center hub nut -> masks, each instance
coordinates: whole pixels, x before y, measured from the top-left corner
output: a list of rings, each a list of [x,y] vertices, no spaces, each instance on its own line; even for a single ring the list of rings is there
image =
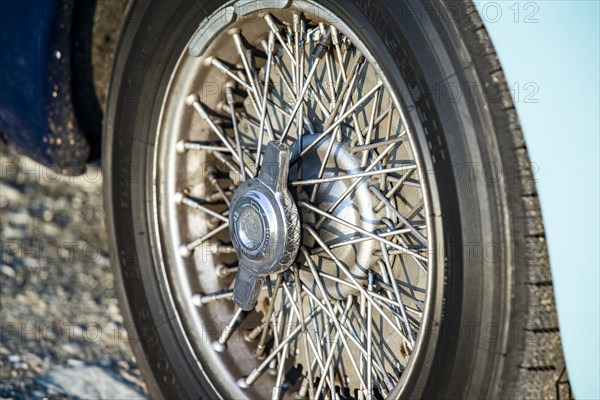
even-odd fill
[[[244,182],[236,189],[231,203],[230,226],[232,241],[238,257],[238,270],[233,292],[233,300],[242,309],[248,311],[254,308],[265,277],[271,274],[281,272],[290,267],[297,255],[300,243],[300,224],[298,210],[287,187],[290,156],[287,146],[270,141],[266,147],[263,165],[257,177]]]

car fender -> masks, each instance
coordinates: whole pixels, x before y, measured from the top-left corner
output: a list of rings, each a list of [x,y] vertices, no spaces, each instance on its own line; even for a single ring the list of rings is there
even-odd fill
[[[101,125],[101,115],[95,95],[84,101],[82,94],[90,93],[85,84],[76,85],[76,79],[83,83],[85,76],[79,71],[91,69],[90,61],[82,57],[73,58],[73,50],[82,44],[73,42],[73,38],[82,37],[79,31],[86,25],[90,32],[93,22],[95,1],[90,12],[74,14],[77,6],[72,0],[34,0],[25,2],[9,0],[3,3],[0,15],[0,49],[0,130],[7,141],[31,158],[64,174],[76,175],[84,172],[86,162],[98,155]],[[89,110],[79,114],[76,105]],[[93,87],[90,73],[87,85]],[[90,21],[81,21],[86,16]],[[89,111],[95,105],[96,111]]]

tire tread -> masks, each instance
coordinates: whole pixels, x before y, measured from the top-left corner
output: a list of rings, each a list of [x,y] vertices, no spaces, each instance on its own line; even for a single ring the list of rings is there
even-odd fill
[[[484,23],[471,0],[446,0],[448,8],[453,15],[463,39],[473,56],[478,77],[486,89],[494,85],[501,88],[499,98],[488,102],[498,136],[499,143],[507,159],[515,163],[517,170],[509,173],[506,178],[509,190],[516,189],[519,193],[509,193],[514,239],[518,251],[515,258],[514,292],[524,295],[514,300],[511,322],[511,331],[518,330],[515,349],[508,349],[505,379],[501,393],[503,398],[526,398],[537,399],[568,398],[572,396],[565,366],[559,328],[543,221],[536,187],[535,166],[530,162],[522,130],[503,70]]]

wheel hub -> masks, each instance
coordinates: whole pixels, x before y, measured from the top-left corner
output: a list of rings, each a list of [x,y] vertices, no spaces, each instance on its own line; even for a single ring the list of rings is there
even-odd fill
[[[290,170],[290,181],[324,178],[331,178],[341,175],[351,175],[361,171],[361,158],[351,152],[351,147],[347,140],[333,142],[330,152],[336,157],[327,157],[329,142],[324,140],[314,145],[319,135],[307,135],[302,138],[302,146],[298,140],[291,148],[293,156],[299,155],[302,148],[315,145],[314,150],[299,163],[292,166]],[[333,246],[332,250],[339,262],[344,263],[358,281],[365,282],[373,260],[372,253],[380,247],[373,241],[358,242],[352,246],[334,247],[339,243],[356,238],[356,231],[342,226],[325,223],[319,230],[319,235]],[[375,202],[367,184],[363,184],[355,188],[351,196],[347,197],[331,214],[367,231],[374,231],[378,229],[377,224],[385,214],[374,212]],[[312,193],[313,188],[308,191],[301,190],[295,195],[300,200],[310,200],[311,194],[314,198],[314,203],[323,209],[327,209],[348,190],[354,180],[339,180],[319,185],[316,193]],[[328,279],[324,285],[329,297],[339,299],[345,298],[349,295],[356,293],[355,289]],[[318,268],[325,273],[343,279],[344,275],[332,260],[322,259]],[[311,273],[301,270],[301,279],[318,294],[319,293]],[[315,225],[318,218],[311,212],[301,208],[301,220]],[[303,235],[303,246],[309,249],[315,248],[314,239],[309,235]],[[326,167],[320,177],[319,170],[324,161]]]
[[[284,271],[293,263],[300,245],[300,226],[298,210],[287,187],[290,153],[287,146],[270,142],[266,148],[264,163],[258,177],[246,181],[235,191],[231,204],[230,225],[232,229],[232,243],[238,256],[239,266],[233,293],[233,298],[236,304],[245,310],[251,310],[255,305],[265,276]]]

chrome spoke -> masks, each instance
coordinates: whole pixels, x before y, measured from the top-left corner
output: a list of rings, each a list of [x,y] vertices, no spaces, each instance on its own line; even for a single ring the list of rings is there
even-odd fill
[[[317,349],[315,344],[311,337],[307,335],[308,332],[306,328],[306,324],[304,322],[304,318],[302,315],[302,307],[295,302],[300,302],[301,300],[300,296],[297,294],[301,293],[300,287],[300,283],[298,281],[294,288],[295,289],[294,296],[293,296],[286,284],[282,285],[284,291],[289,299],[294,299],[295,295],[295,301],[290,301],[290,305],[299,322],[302,329],[301,333],[306,339],[311,349],[316,356],[317,361],[322,369],[323,367],[323,363],[322,359],[318,355]],[[307,360],[307,365],[311,365],[311,363]],[[308,351],[308,346],[304,348]],[[308,353],[305,354],[308,356]]]
[[[261,161],[265,123],[267,116],[267,104],[271,71],[273,59],[274,44],[275,37],[273,33],[270,33],[267,48],[267,64],[264,83],[264,91],[262,97],[262,101],[260,121],[259,134],[257,145],[256,160],[255,169],[258,171]]]
[[[364,172],[354,174],[337,176],[326,178],[315,179],[298,181],[292,182],[292,186],[300,186],[315,185],[323,183],[327,183],[345,180],[351,180],[359,178],[371,177],[373,176],[386,174],[398,172],[402,172],[416,169],[416,166],[408,165],[404,166]]]
[[[278,363],[277,377],[275,385],[272,391],[272,400],[280,400],[281,392],[283,388],[284,371],[286,356],[290,342],[286,342],[281,352],[281,358]],[[282,286],[287,294],[290,304],[294,304],[294,298],[292,294],[290,294],[285,283]],[[287,326],[286,337],[290,335],[292,324],[288,322]],[[296,292],[293,294],[299,297],[300,293]],[[302,333],[302,327],[303,323],[300,328]]]
[[[282,342],[280,342],[272,352],[266,357],[264,361],[247,376],[243,381],[245,385],[249,386],[253,384],[264,372],[269,365],[279,354],[283,352],[284,348],[287,348],[287,345],[299,335],[303,327],[299,326],[289,333]],[[307,323],[318,314],[321,312],[321,309],[316,309],[308,315],[303,322]]]
[[[354,153],[363,152],[376,149],[376,148],[402,142],[406,140],[406,136],[404,134],[400,134],[398,138],[383,141],[381,142],[367,144],[363,145],[359,145],[352,148],[351,152]]]
[[[257,346],[256,354],[257,358],[261,358],[264,355],[265,345],[269,329],[269,324],[273,324],[275,330],[275,319],[273,318],[273,314],[275,303],[274,301],[271,301],[265,318],[264,319],[262,333],[261,338]],[[283,275],[278,275],[273,292],[269,294],[271,299],[276,299],[280,288],[282,284]]]
[[[217,301],[222,300],[228,300],[232,299],[233,291],[228,289],[227,291],[223,291],[215,293],[205,294],[195,294],[192,300],[194,304],[198,307]],[[266,286],[263,286],[261,290],[266,289]]]
[[[207,179],[208,181],[211,185],[216,190],[218,195],[225,203],[229,208],[230,204],[230,201],[225,191],[221,186],[215,176],[214,171],[211,171],[211,172],[207,174]]]
[[[334,211],[364,180],[364,178],[354,180],[354,183],[347,188],[344,192],[327,210],[328,214]],[[375,169],[378,165],[380,161],[387,157],[396,145],[395,144],[391,144],[385,148],[385,149],[369,166],[364,172],[369,172]],[[320,228],[326,217],[322,216],[320,220],[316,224],[317,228]]]
[[[374,92],[380,89],[384,82],[379,81],[377,85],[357,102],[347,111],[343,115],[337,119],[310,145],[303,149],[299,157],[303,157],[311,150],[322,140],[328,135],[332,133],[342,123],[365,102],[370,99]],[[293,158],[292,164],[298,160]]]
[[[190,197],[182,192],[177,192],[174,197],[177,204],[183,204],[189,207],[200,211],[204,213],[220,220],[227,223],[230,220],[227,216],[228,212],[224,214],[220,214],[214,211],[209,208],[204,206],[197,200]]]
[[[367,290],[367,294],[373,298],[377,302],[385,307],[394,307],[398,309],[401,305],[395,301],[390,296],[392,289],[387,283],[387,278],[385,284],[377,282],[378,286],[386,291],[387,297],[373,291]],[[358,290],[356,286],[344,279],[333,276],[321,271],[317,271],[320,277],[331,280],[335,282]],[[422,312],[412,308],[405,305],[404,308],[409,312],[419,317],[422,317]],[[394,311],[391,308],[390,311]]]
[[[319,361],[322,362],[320,354],[316,347],[304,322],[304,309],[301,296],[298,296],[297,315],[300,322],[301,322],[302,330],[304,337],[310,344],[315,357],[315,361]],[[304,345],[304,356],[307,369],[307,379],[309,387],[310,398],[314,398],[315,391],[314,390],[314,380],[312,372],[312,365],[307,347]],[[298,266],[294,265],[293,267],[295,289],[297,293],[301,294],[301,286]]]
[[[304,103],[304,97],[310,85],[310,81],[316,72],[322,58],[329,46],[330,39],[327,35],[323,37],[313,53],[311,58],[312,62],[312,66],[299,93],[297,95],[297,100],[294,106],[289,120],[279,140],[283,144],[294,122],[297,113]]]
[[[225,349],[227,342],[233,333],[236,327],[243,312],[241,308],[237,307],[235,312],[229,323],[228,323],[217,341],[213,343],[213,347],[219,352],[221,352]]]
[[[391,283],[397,304],[399,304],[399,306],[406,331],[408,336],[410,340],[411,347],[414,347],[414,337],[411,329],[408,322],[408,318],[401,298],[399,289],[396,280],[392,278],[388,278],[394,276],[389,254],[385,246],[381,246],[384,257],[384,262],[382,263],[379,261],[381,271],[384,277],[384,283]]]
[[[242,152],[241,141],[235,109],[235,105],[233,93],[233,88],[235,84],[228,82],[226,89],[226,97],[231,117],[238,157],[240,161],[240,172],[243,181],[246,176],[246,168]],[[259,168],[256,167],[255,170]]]
[[[373,240],[373,238],[369,236],[364,236],[346,240],[340,242],[332,243],[328,242],[326,243],[330,249],[333,249],[345,246],[349,246],[357,244],[366,241]],[[412,232],[407,228],[405,229],[399,229],[383,233],[379,233],[379,236],[383,238],[387,238],[402,234]],[[314,248],[311,252],[311,254],[319,254],[325,251],[321,248]]]
[[[208,57],[205,61],[206,64],[212,66],[231,79],[235,81],[240,85],[247,91],[250,92],[253,90],[251,85],[241,78],[228,67],[220,60],[216,58],[212,57]]]
[[[410,254],[419,259],[426,261],[426,257],[416,253],[413,251],[403,246],[397,244],[381,236],[365,230],[344,220],[333,215],[327,212],[321,210],[317,207],[311,205],[302,201],[297,204],[300,206],[308,209],[330,220],[331,220],[372,238],[380,242],[385,245],[392,247],[396,249],[402,253]]]
[[[253,106],[257,114],[261,115],[260,122],[261,120],[261,126],[265,125],[271,139],[271,140],[275,140],[272,125],[265,108],[265,115],[262,117],[262,112],[263,108],[261,106],[263,103],[262,94],[258,86],[256,72],[251,66],[246,54],[246,49],[244,45],[240,31],[235,29],[230,32],[234,41],[236,50],[242,62],[246,75]],[[268,87],[268,82],[264,82],[267,89]],[[266,68],[270,68],[269,64]],[[262,135],[262,131],[258,134]]]
[[[367,387],[366,396],[368,400],[372,400],[372,392],[371,390],[373,386],[372,379],[372,370],[371,366],[373,357],[372,342],[372,335],[373,331],[372,320],[372,304],[368,302],[367,307],[367,362],[366,364],[368,372],[367,373]],[[369,271],[368,286],[368,291],[373,291],[373,276],[371,271]]]
[[[227,153],[231,151],[228,148],[219,146],[190,141],[182,141],[177,142],[177,149],[178,153],[182,154],[190,150],[215,152],[223,152]]]
[[[410,229],[417,239],[424,245],[428,242],[424,235],[400,213],[389,201],[381,192],[378,188],[371,186],[370,188],[371,190],[381,202],[385,204],[396,217],[401,221],[403,225]]]
[[[381,92],[379,89],[375,94],[375,97],[372,108],[370,120],[368,127],[367,133],[366,134],[364,146],[368,147],[370,145],[373,138],[374,128],[375,119]],[[367,152],[363,152],[363,156],[361,166],[364,168],[367,164],[369,154]]]
[[[197,239],[187,244],[183,245],[179,248],[179,252],[181,256],[185,257],[189,257],[191,255],[192,251],[206,242],[210,239],[223,231],[229,227],[229,222],[226,222],[209,232]]]
[[[398,180],[394,185],[385,195],[385,197],[389,200],[399,191],[415,171],[416,170],[410,170],[399,179]],[[386,206],[383,202],[381,203],[375,207],[375,212],[378,212]]]
[[[243,161],[233,147],[232,144],[225,134],[215,123],[209,116],[204,108],[201,104],[197,95],[190,95],[187,100],[189,105],[193,106],[193,107],[204,121],[208,124],[211,129],[217,136],[225,146],[232,154],[236,160],[240,165],[243,165]],[[246,172],[253,176],[252,171],[247,168],[246,167]],[[220,153],[215,153],[216,156],[220,155]]]
[[[319,307],[330,319],[330,321],[336,329],[336,337],[342,340],[345,348],[349,349],[347,338],[358,348],[358,350],[362,353],[366,351],[358,340],[351,335],[347,328],[345,328],[337,317],[332,305],[327,301],[319,300],[312,292],[307,290],[306,294],[311,297]],[[349,358],[354,369],[357,373],[358,379],[364,384],[359,368],[353,355],[349,353]],[[320,291],[322,295],[325,293],[321,283]],[[331,357],[334,352],[330,350],[329,357]],[[317,281],[317,285],[319,286],[319,281]],[[327,372],[322,371],[324,375]]]
[[[402,338],[406,339],[405,335],[401,332],[399,328],[394,324],[384,312],[374,301],[368,294],[362,286],[351,273],[346,266],[343,265],[331,251],[322,241],[316,232],[312,228],[308,227],[307,228],[308,231],[319,244],[325,249],[328,254],[334,261],[339,269],[344,272],[347,277],[355,286],[361,293],[376,309],[381,315]],[[308,257],[311,256],[307,253]]]
[[[267,14],[264,18],[272,32],[274,33],[279,42],[279,43],[285,51],[289,56],[291,60],[295,61],[295,58],[292,52],[287,45],[286,41],[283,39],[280,33],[279,29],[274,21],[272,16],[271,14]]]

